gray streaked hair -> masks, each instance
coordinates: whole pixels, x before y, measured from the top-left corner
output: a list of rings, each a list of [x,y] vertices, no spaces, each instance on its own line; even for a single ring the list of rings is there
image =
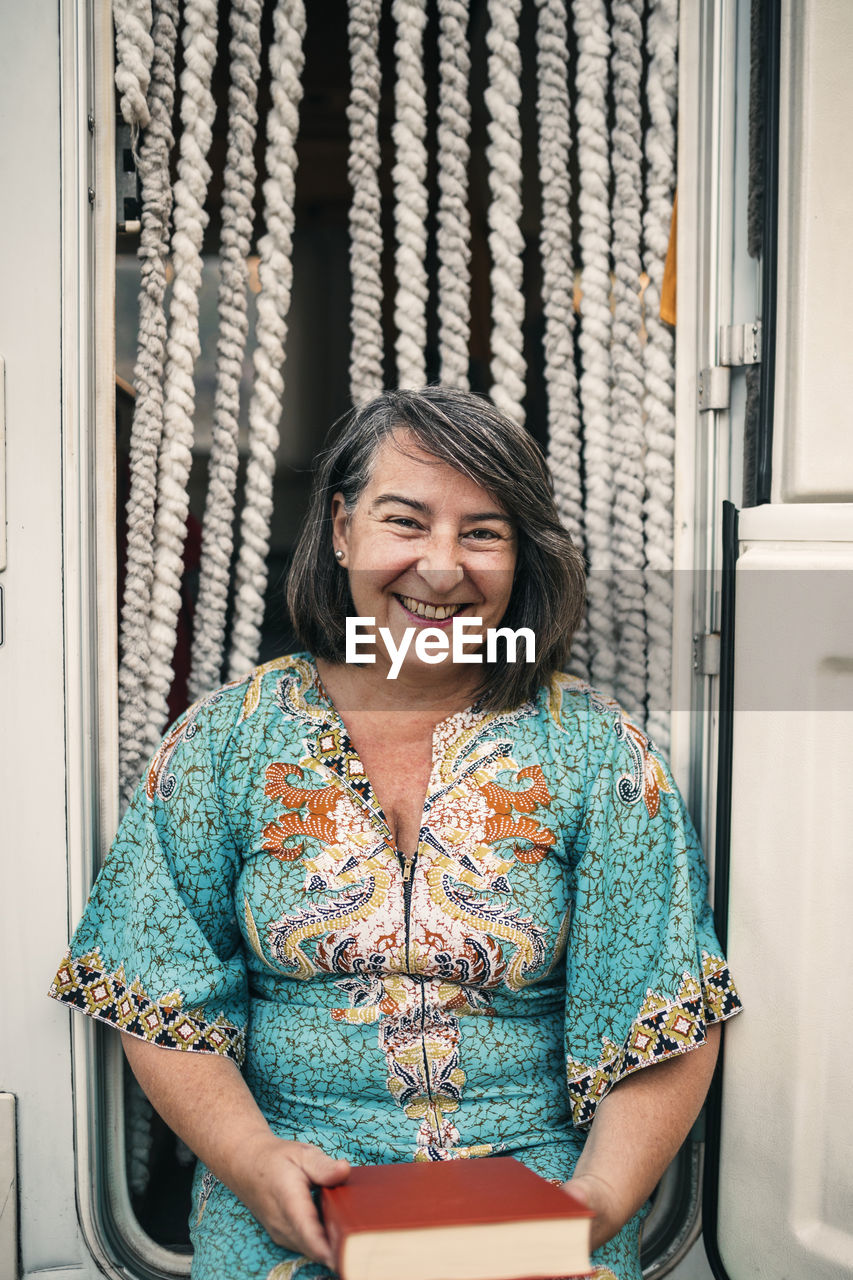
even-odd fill
[[[353,511],[370,478],[373,461],[380,445],[400,429],[412,433],[419,448],[464,474],[492,495],[517,525],[518,552],[511,597],[501,627],[531,627],[536,637],[536,663],[485,662],[477,699],[484,710],[501,711],[520,706],[567,663],[572,637],[581,620],[585,593],[584,560],[557,515],[550,475],[539,447],[529,433],[501,414],[486,398],[446,386],[430,386],[419,391],[388,391],[345,416],[336,426],[330,443],[319,456],[309,508],[288,576],[287,603],[298,641],[316,656],[338,664],[345,660],[345,618],[355,613],[346,573],[333,556],[331,498],[340,491],[348,511]]]

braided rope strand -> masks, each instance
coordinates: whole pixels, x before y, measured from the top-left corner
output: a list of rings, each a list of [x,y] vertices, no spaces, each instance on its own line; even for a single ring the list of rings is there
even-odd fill
[[[657,697],[650,697],[648,729],[656,743],[665,750],[669,747],[671,677],[674,460],[674,347],[672,331],[660,320],[660,293],[667,247],[675,179],[675,120],[677,104],[677,0],[653,0],[647,21],[647,42],[650,53],[646,89],[650,123],[645,138],[647,161],[646,206],[644,229],[648,283],[645,295],[646,346],[645,351],[646,480],[645,519],[647,579],[648,689],[660,691]]]
[[[139,300],[138,345],[134,371],[136,395],[130,446],[126,568],[121,620],[121,661],[118,678],[119,710],[119,784],[122,801],[128,803],[147,754],[145,684],[148,667],[148,630],[154,562],[152,535],[156,507],[157,463],[163,424],[163,379],[167,329],[164,305],[172,196],[168,161],[174,141],[172,124],[175,90],[175,53],[177,41],[178,0],[157,0],[152,31],[154,48],[149,98],[150,118],[141,143],[137,164],[142,196],[141,230],[138,251],[141,278]]]
[[[581,478],[581,445],[574,344],[574,277],[572,257],[571,194],[569,159],[571,148],[567,15],[565,0],[537,0],[537,118],[539,134],[539,173],[542,196],[540,247],[543,273],[542,294],[545,328],[543,341],[548,402],[548,460],[554,483],[554,494],[560,517],[579,549],[584,550]],[[572,644],[572,670],[583,678],[589,674],[584,629],[580,629]]]
[[[470,57],[467,29],[468,17],[468,0],[439,0],[439,90],[437,139],[438,159],[438,199],[437,222],[439,353],[441,382],[468,390],[469,347],[471,231],[468,198],[468,174],[471,109],[469,93]]]
[[[232,0],[231,19],[228,146],[224,176],[218,312],[217,374],[208,486],[203,531],[198,601],[196,605],[189,693],[192,701],[219,682],[224,653],[230,563],[233,549],[233,522],[239,460],[238,441],[241,378],[248,331],[248,257],[251,247],[254,212],[253,201],[256,175],[254,152],[257,124],[257,88],[260,77],[260,65],[262,0]]]
[[[381,76],[378,50],[381,0],[349,0],[348,31],[350,57],[351,91],[347,112],[349,127],[349,148],[348,171],[353,194],[349,215],[350,245],[350,269],[352,282],[350,376],[351,397],[355,405],[364,404],[381,392],[383,385],[383,354],[381,257],[383,244],[381,222],[379,115]]]
[[[257,346],[254,355],[254,383],[249,409],[249,457],[241,525],[241,540],[235,575],[235,608],[228,678],[237,678],[258,660],[263,622],[274,476],[284,387],[283,367],[292,284],[292,251],[297,139],[302,92],[303,46],[306,22],[303,0],[279,0],[274,16],[274,37],[270,52],[272,103],[267,124],[267,180],[264,184],[266,233],[258,243],[261,292],[258,299]]]
[[[578,50],[577,73],[577,134],[580,174],[579,209],[579,237],[583,291],[579,343],[582,359],[579,391],[583,417],[586,484],[586,545],[590,571],[588,582],[588,624],[592,680],[609,691],[613,687],[616,668],[616,641],[613,602],[611,527],[613,492],[612,447],[610,413],[612,316],[610,306],[610,170],[607,113],[608,65],[610,37],[604,0],[574,0],[574,21]]]
[[[538,0],[537,57],[538,81],[537,112],[539,131],[539,170],[542,193],[542,224],[540,246],[543,269],[542,297],[545,320],[544,349],[548,401],[549,459],[555,484],[555,496],[562,520],[582,549],[582,503],[580,483],[580,448],[576,377],[574,363],[574,283],[570,205],[570,180],[568,160],[571,148],[568,82],[567,24],[565,0]]]
[[[189,506],[187,488],[192,460],[193,416],[195,401],[194,366],[199,353],[199,292],[202,276],[202,239],[207,220],[204,204],[211,171],[207,159],[216,107],[210,87],[216,56],[217,0],[187,0],[184,12],[185,63],[181,78],[181,132],[177,179],[174,189],[174,228],[171,247],[174,271],[164,391],[164,424],[158,478],[158,502],[154,528],[154,571],[149,666],[146,688],[148,745],[153,750],[168,717],[168,696],[173,677],[172,663],[181,598],[184,547]]]
[[[489,246],[491,256],[492,324],[491,395],[498,409],[514,420],[522,424],[526,366],[523,355],[524,296],[522,290],[524,244],[521,229],[521,130],[519,108],[521,100],[519,34],[520,0],[490,0],[487,38],[488,86],[484,97],[489,114],[487,157],[491,198],[488,212]]]
[[[643,362],[641,343],[642,314],[640,296],[642,217],[641,81],[643,0],[614,0],[612,10],[614,127],[611,140],[614,181],[612,250],[614,267],[612,348],[613,354],[612,422],[614,488],[619,497],[613,508],[612,542],[616,573],[615,610],[619,642],[619,664],[614,694],[632,716],[645,718],[646,684],[646,659],[644,565],[644,515]]]
[[[147,126],[151,117],[147,96],[150,84],[154,44],[152,32],[153,18],[151,0],[113,0],[113,19],[115,27],[116,51],[115,83],[120,95],[120,107],[123,119],[130,125],[135,139],[139,129]]]
[[[428,281],[426,266],[428,218],[426,128],[426,90],[423,71],[423,38],[426,21],[426,0],[393,0],[392,13],[396,26],[395,56],[396,62],[395,99],[395,119],[392,132],[396,159],[392,172],[394,199],[396,289],[394,315],[397,334],[396,348],[398,385],[402,388],[420,388],[426,383],[426,362]]]

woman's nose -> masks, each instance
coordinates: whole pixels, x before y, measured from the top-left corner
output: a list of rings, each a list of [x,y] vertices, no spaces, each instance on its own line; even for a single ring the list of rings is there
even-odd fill
[[[448,594],[461,581],[464,575],[464,571],[461,565],[443,569],[435,568],[425,568],[419,565],[418,570],[420,576],[433,592],[439,595]]]
[[[448,594],[463,579],[464,569],[458,559],[459,549],[455,542],[449,547],[438,540],[434,540],[424,551],[417,564],[417,570],[419,575],[432,591],[439,595]]]

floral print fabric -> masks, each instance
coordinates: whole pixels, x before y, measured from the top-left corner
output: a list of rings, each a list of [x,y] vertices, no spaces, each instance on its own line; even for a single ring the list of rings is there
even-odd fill
[[[558,675],[536,700],[504,715],[468,708],[437,725],[432,767],[415,857],[401,859],[368,777],[309,657],[299,654],[268,664],[195,704],[170,730],[142,780],[50,992],[55,997],[131,1034],[180,1051],[225,1053],[238,1063],[273,1130],[359,1164],[515,1155],[546,1178],[569,1177],[600,1099],[624,1075],[700,1045],[708,1024],[728,1017],[740,1007],[713,931],[701,854],[676,786],[653,746],[613,703],[572,678]],[[310,1280],[324,1270],[277,1247],[227,1188],[199,1167],[192,1221],[196,1279]],[[639,1280],[638,1217],[595,1258],[622,1280]]]

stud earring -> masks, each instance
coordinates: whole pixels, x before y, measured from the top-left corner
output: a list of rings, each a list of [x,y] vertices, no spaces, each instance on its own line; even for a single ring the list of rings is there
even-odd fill
[[[334,553],[337,560],[342,562],[344,555],[344,551],[341,549],[336,549]]]

